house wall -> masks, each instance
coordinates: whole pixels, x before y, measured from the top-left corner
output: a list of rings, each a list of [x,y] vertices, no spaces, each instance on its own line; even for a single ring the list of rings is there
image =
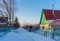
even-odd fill
[[[48,25],[51,23],[47,20],[46,19],[44,12],[42,12],[40,22],[40,28],[42,31],[44,26],[44,30],[46,30],[51,27]]]
[[[40,24],[40,28],[42,31],[44,26],[44,30],[48,30],[46,29],[50,28],[52,27],[48,25],[50,24]]]

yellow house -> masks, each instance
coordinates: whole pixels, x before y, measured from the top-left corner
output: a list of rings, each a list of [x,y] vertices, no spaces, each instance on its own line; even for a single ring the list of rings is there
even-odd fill
[[[57,19],[60,19],[60,10],[54,10],[54,12],[53,14],[53,10],[45,9],[43,9],[41,14],[40,23],[40,27],[41,29],[45,29],[46,31],[46,29],[51,28],[51,27],[50,23]]]
[[[41,14],[40,24],[40,28],[43,29],[47,29],[49,26],[49,21],[45,19],[47,18],[45,16],[44,9]]]

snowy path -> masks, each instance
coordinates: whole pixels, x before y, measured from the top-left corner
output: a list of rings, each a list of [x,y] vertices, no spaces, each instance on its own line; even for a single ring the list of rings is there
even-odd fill
[[[56,41],[60,41],[60,36],[56,36],[54,37]]]
[[[32,33],[33,32],[29,32],[21,28],[22,29],[17,30],[17,33],[13,32],[10,32],[4,36],[5,37],[0,38],[0,41],[55,41],[50,38],[46,37],[45,37],[41,35]]]

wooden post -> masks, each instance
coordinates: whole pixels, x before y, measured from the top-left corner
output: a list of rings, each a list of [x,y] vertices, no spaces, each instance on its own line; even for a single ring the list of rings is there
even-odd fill
[[[54,29],[53,24],[51,24],[51,28],[52,32],[51,38],[54,39]]]

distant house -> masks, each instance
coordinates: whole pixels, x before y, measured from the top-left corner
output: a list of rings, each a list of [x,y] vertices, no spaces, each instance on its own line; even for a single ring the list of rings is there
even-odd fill
[[[4,28],[8,26],[8,17],[0,17],[0,28]]]
[[[50,23],[51,23],[57,19],[58,21],[60,18],[60,10],[54,10],[54,14],[53,14],[52,10],[53,12],[53,10],[43,9],[41,14],[40,25],[41,29],[46,29],[51,27]]]

